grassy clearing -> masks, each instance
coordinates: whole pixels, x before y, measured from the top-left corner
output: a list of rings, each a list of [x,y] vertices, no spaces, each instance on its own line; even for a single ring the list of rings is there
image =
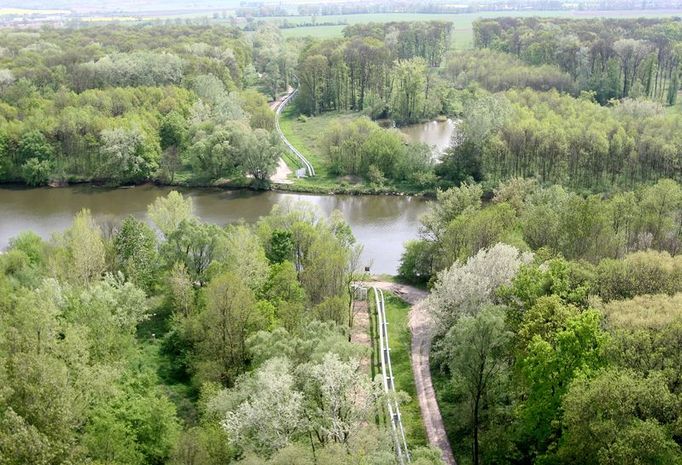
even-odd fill
[[[370,183],[363,179],[356,177],[339,177],[329,172],[328,164],[323,155],[323,137],[328,127],[335,121],[350,121],[361,116],[357,113],[349,112],[327,112],[318,116],[308,118],[304,121],[299,120],[295,111],[292,107],[287,107],[282,113],[280,120],[281,129],[290,142],[306,157],[315,168],[316,176],[311,178],[295,179],[293,184],[279,185],[277,189],[300,192],[350,194],[381,194],[402,193],[414,195],[430,195],[434,193],[418,186],[405,182],[389,182],[380,186]],[[285,161],[292,170],[303,167],[301,163],[293,156],[289,154],[284,157]]]
[[[422,421],[411,364],[411,336],[408,326],[408,316],[410,305],[385,291],[385,306],[388,329],[389,346],[391,350],[391,360],[396,390],[405,392],[410,396],[410,400],[400,406],[403,424],[409,449],[427,445],[426,432]],[[375,309],[372,303],[374,298],[372,290],[370,293],[370,307],[372,318],[370,322],[372,341],[373,339],[372,374],[380,374],[380,356],[378,348],[378,333],[377,320],[374,313]]]

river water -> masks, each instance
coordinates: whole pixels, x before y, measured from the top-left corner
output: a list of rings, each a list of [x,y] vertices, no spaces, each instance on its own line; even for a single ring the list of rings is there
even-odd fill
[[[416,143],[424,143],[434,148],[435,155],[438,157],[443,154],[450,145],[452,137],[456,132],[457,122],[451,119],[443,121],[433,121],[405,126],[400,128],[401,132],[405,133],[410,141]]]
[[[396,274],[404,242],[417,236],[420,216],[428,209],[427,202],[418,198],[395,196],[327,196],[269,192],[235,191],[212,189],[178,189],[193,199],[195,214],[205,221],[223,225],[243,220],[250,223],[269,213],[274,205],[290,200],[307,202],[316,206],[325,216],[336,209],[340,210],[360,243],[364,245],[362,266],[371,265],[372,273]],[[60,188],[0,188],[0,250],[5,248],[11,238],[23,231],[31,230],[46,238],[67,228],[71,223],[74,215],[83,208],[89,208],[97,221],[105,225],[117,222],[128,215],[145,218],[147,205],[153,202],[155,198],[166,195],[172,189],[148,185],[131,188],[109,189],[85,185]]]

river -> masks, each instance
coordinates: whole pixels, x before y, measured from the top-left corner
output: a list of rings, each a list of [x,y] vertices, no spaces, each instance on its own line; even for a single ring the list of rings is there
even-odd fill
[[[396,196],[331,196],[268,192],[256,192],[244,190],[233,191],[213,189],[178,189],[193,199],[195,214],[205,221],[223,225],[243,220],[250,223],[269,213],[274,205],[288,200],[309,202],[317,207],[322,213],[327,215],[336,209],[340,210],[360,243],[364,245],[362,266],[371,265],[372,273],[396,274],[404,242],[417,236],[420,216],[428,209],[427,202],[419,198]],[[0,250],[6,248],[11,237],[29,229],[46,238],[67,228],[71,223],[74,215],[83,208],[90,209],[97,221],[105,225],[117,222],[129,214],[144,219],[147,206],[157,197],[165,195],[172,189],[148,185],[131,188],[110,189],[84,185],[59,188],[0,188]]]
[[[400,127],[400,131],[406,134],[410,141],[416,143],[424,143],[434,148],[435,156],[439,158],[446,150],[450,146],[452,137],[456,130],[457,125],[457,121],[450,119],[442,121],[432,121],[424,123],[416,124]]]

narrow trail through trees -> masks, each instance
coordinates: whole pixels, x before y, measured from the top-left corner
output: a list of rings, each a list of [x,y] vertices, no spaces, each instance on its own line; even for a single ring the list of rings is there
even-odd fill
[[[411,361],[419,404],[429,443],[441,450],[444,461],[449,465],[456,465],[457,463],[448,440],[433,386],[430,369],[429,359],[432,333],[431,329],[432,321],[426,310],[424,299],[428,296],[427,292],[411,286],[379,281],[366,283],[367,286],[372,286],[395,293],[399,297],[412,305],[409,317],[409,325],[412,336],[411,347]]]

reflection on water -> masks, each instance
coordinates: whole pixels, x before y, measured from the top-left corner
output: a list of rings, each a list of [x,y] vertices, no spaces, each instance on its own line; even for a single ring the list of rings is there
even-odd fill
[[[363,265],[372,264],[372,272],[396,274],[397,269],[404,242],[417,236],[420,216],[427,210],[427,202],[419,198],[388,196],[327,196],[269,192],[233,191],[210,189],[181,189],[182,193],[192,197],[196,214],[205,221],[223,225],[238,221],[255,222],[261,217],[268,214],[274,205],[288,200],[303,201],[314,204],[326,215],[338,208],[351,226],[356,237],[364,246]],[[0,188],[0,249],[5,248],[10,238],[26,230],[31,230],[46,238],[52,234],[68,227],[76,213],[83,208],[90,209],[97,221],[106,224],[116,223],[129,214],[144,219],[147,205],[153,202],[156,197],[166,195],[172,188],[147,186],[122,189],[114,189],[80,186],[52,189],[47,188],[27,189]]]
[[[456,130],[457,122],[450,119],[443,121],[433,121],[425,123],[406,126],[400,128],[400,131],[406,134],[411,142],[420,143],[424,143],[435,148],[435,152],[437,156],[443,154],[450,145],[452,137]]]

